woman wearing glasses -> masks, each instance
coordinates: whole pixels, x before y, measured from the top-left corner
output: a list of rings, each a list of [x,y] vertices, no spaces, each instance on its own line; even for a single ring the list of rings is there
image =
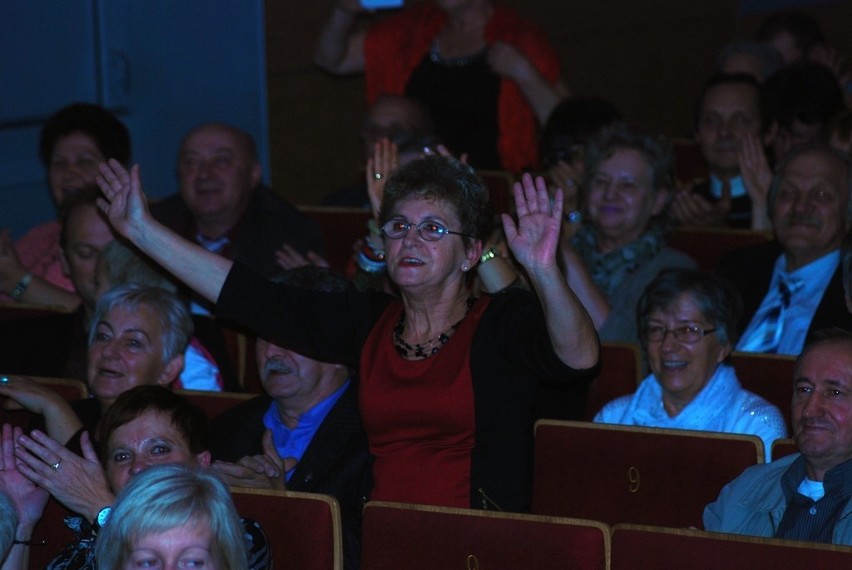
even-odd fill
[[[756,435],[763,440],[769,462],[772,440],[787,437],[785,422],[779,410],[758,396],[742,388],[732,367],[725,362],[733,348],[742,303],[737,293],[717,277],[696,270],[677,268],[662,271],[649,285],[639,300],[637,312],[641,342],[651,373],[640,385],[636,392],[608,403],[594,418],[594,422],[669,428],[712,431]]]
[[[585,381],[598,362],[599,345],[591,320],[561,275],[555,260],[562,214],[560,190],[552,206],[544,182],[527,176],[514,188],[518,220],[503,215],[503,224],[511,251],[527,273],[534,292],[511,289],[497,295],[472,297],[468,276],[481,257],[483,239],[489,229],[488,196],[483,182],[466,166],[446,157],[432,156],[405,165],[387,181],[380,214],[388,276],[398,288],[399,298],[381,293],[321,293],[268,283],[245,267],[205,251],[185,241],[151,219],[144,204],[137,166],[129,173],[114,161],[102,166],[99,183],[107,198],[110,221],[142,250],[207,298],[217,302],[217,315],[242,321],[268,340],[321,361],[345,363],[360,371],[359,404],[375,462],[373,499],[465,507],[523,510],[528,507],[532,453],[532,408],[538,381],[571,383]]]

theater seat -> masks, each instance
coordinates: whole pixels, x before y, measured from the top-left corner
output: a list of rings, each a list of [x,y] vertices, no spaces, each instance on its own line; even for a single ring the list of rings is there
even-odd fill
[[[669,526],[701,526],[704,506],[716,498],[721,488],[748,467],[764,461],[763,443],[757,436],[737,435],[698,431],[650,428],[549,420],[539,420],[535,427],[535,454],[532,510],[535,514],[573,517],[603,521],[608,524],[625,523],[653,524]]]
[[[787,424],[788,433],[792,433],[791,412],[793,373],[796,357],[782,355],[739,352],[734,352],[730,357],[741,385],[746,389],[762,397],[770,403],[778,407]]]
[[[612,534],[612,570],[650,570],[684,568],[691,570],[717,570],[721,568],[767,568],[771,569],[804,568],[847,568],[852,562],[852,547],[839,546],[708,532],[695,530],[633,525],[615,525]]]
[[[600,352],[600,371],[590,385],[586,405],[585,419],[591,421],[596,413],[608,402],[621,396],[635,392],[641,375],[641,359],[638,346],[628,343],[602,342]]]
[[[236,509],[241,516],[255,519],[261,524],[269,539],[275,568],[306,570],[342,570],[342,532],[339,505],[333,497],[321,494],[286,491],[277,491],[232,487],[231,491]]]
[[[373,570],[395,569],[418,570],[451,569],[468,570],[506,570],[568,568],[576,570],[603,570],[609,567],[609,528],[602,523],[573,519],[388,502],[368,502],[364,510],[363,523],[362,568]]]
[[[257,396],[257,394],[253,394],[229,392],[218,392],[187,390],[175,390],[175,393],[181,395],[194,404],[202,408],[209,419],[213,419],[223,412],[230,409],[239,404]]]
[[[713,228],[696,228],[678,227],[667,239],[667,245],[691,256],[696,262],[700,269],[710,272],[715,271],[718,262],[724,254],[734,250],[765,243],[771,240],[771,234],[760,231],[737,229]]]

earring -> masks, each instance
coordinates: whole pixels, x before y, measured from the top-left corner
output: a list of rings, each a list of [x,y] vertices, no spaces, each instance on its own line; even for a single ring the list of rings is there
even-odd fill
[[[469,269],[470,268],[467,262],[464,262],[462,266],[462,270],[463,272],[467,272]]]

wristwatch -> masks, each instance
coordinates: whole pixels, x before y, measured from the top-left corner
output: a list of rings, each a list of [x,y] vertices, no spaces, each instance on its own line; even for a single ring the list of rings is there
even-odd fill
[[[98,513],[96,517],[94,526],[96,530],[100,530],[106,523],[108,519],[111,512],[111,508],[112,507],[108,506],[101,509]]]

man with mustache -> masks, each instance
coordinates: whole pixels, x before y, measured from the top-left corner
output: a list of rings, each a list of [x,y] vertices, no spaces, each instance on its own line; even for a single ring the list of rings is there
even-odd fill
[[[842,331],[825,331],[817,334],[816,339],[803,350],[797,361],[794,373],[792,404],[793,433],[799,452],[766,464],[751,467],[724,488],[715,502],[707,506],[704,512],[704,529],[712,531],[847,545],[852,544],[852,507],[849,500],[852,495],[852,335]]]
[[[735,349],[743,351],[797,355],[812,332],[825,328],[838,328],[852,332],[852,316],[845,310],[840,262],[840,246],[850,226],[850,189],[852,185],[852,168],[848,157],[823,144],[813,144],[794,149],[779,166],[769,191],[769,212],[776,239],[769,243],[732,252],[720,261],[718,272],[729,279],[743,296],[746,317],[740,326],[746,326]]]
[[[210,447],[214,462],[213,466],[231,485],[322,493],[334,496],[341,506],[344,546],[344,567],[348,570],[358,567],[360,556],[360,539],[361,513],[372,483],[370,471],[372,462],[357,406],[356,380],[345,365],[321,362],[273,344],[265,339],[258,339],[256,345],[257,364],[265,394],[241,404],[215,418],[210,425]],[[320,267],[306,266],[282,272],[274,281],[303,288],[328,291],[339,291],[351,287],[347,281]]]

